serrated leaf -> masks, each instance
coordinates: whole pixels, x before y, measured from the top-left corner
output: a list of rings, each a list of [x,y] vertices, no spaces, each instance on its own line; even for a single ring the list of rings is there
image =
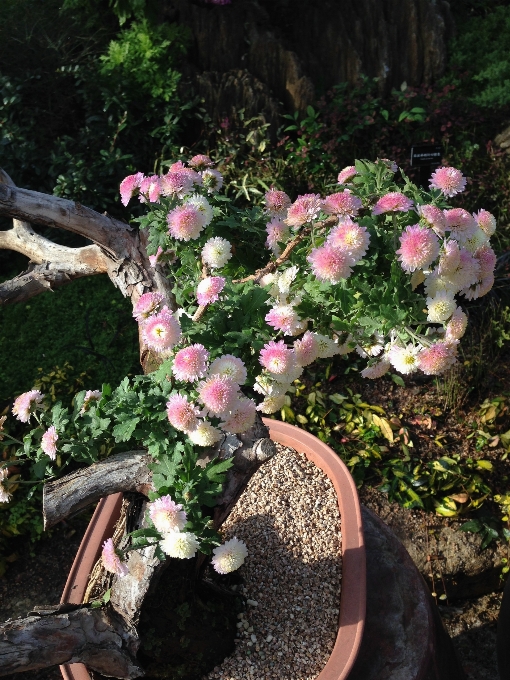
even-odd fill
[[[121,442],[128,441],[131,437],[136,427],[140,420],[140,417],[135,417],[117,424],[113,429],[112,433],[114,437],[116,442]]]
[[[208,465],[205,469],[206,477],[211,481],[215,482],[219,482],[218,475],[221,475],[231,468],[233,464],[233,459],[229,458],[218,462],[213,462]]]

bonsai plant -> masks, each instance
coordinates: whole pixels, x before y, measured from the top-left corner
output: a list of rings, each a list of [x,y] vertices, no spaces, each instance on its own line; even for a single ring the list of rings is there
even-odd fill
[[[139,325],[141,376],[76,394],[72,411],[58,403],[50,409],[38,389],[17,397],[12,415],[34,426],[19,444],[17,465],[32,465],[45,482],[44,514],[47,527],[105,496],[120,491],[137,491],[149,499],[138,526],[118,547],[110,537],[103,545],[103,567],[114,575],[108,608],[55,609],[52,617],[30,617],[2,626],[0,673],[4,674],[79,659],[105,675],[132,679],[144,673],[136,660],[138,615],[150,584],[170,558],[207,560],[222,574],[237,569],[247,556],[247,547],[238,540],[222,545],[218,531],[254,471],[275,452],[259,414],[276,414],[305,367],[322,358],[356,351],[368,362],[361,375],[374,380],[393,368],[401,373],[440,374],[454,364],[467,319],[456,298],[480,298],[492,288],[496,258],[488,240],[496,228],[494,216],[482,209],[474,215],[449,205],[448,199],[464,190],[466,179],[454,168],[440,167],[432,174],[429,191],[417,188],[390,160],[358,161],[338,174],[338,190],[325,197],[308,193],[292,201],[284,191],[269,188],[260,207],[239,208],[221,193],[223,178],[204,154],[174,163],[166,174],[145,177],[141,172],[125,178],[119,187],[123,205],[138,198],[148,210],[130,226],[74,203],[14,187],[5,172],[0,187],[0,214],[14,218],[13,229],[0,233],[0,245],[26,254],[33,260],[27,272],[0,286],[2,303],[20,301],[81,276],[103,273],[133,302],[133,315]],[[88,237],[94,244],[77,249],[61,247],[33,232],[31,223],[66,229]],[[57,637],[62,627],[69,628],[63,643],[41,652],[50,630]],[[1,501],[10,498],[6,463],[0,476]],[[84,466],[59,480],[55,478],[71,463]],[[101,629],[99,643],[89,632]]]

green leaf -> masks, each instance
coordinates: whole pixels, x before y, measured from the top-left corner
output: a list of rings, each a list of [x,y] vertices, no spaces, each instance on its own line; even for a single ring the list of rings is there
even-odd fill
[[[232,467],[233,463],[233,459],[229,458],[216,463],[217,462],[213,461],[206,466],[205,471],[207,477],[210,481],[215,482],[221,482],[222,478],[218,477]]]
[[[136,427],[140,420],[139,416],[125,421],[117,424],[113,429],[112,433],[114,437],[116,442],[121,442],[128,441],[131,437]]]
[[[475,519],[465,522],[460,528],[461,531],[467,531],[471,532],[476,533],[480,532],[482,529],[482,525],[480,521]]]
[[[487,460],[478,460],[476,461],[477,467],[478,467],[485,470],[492,470],[493,466],[491,462]]]
[[[405,387],[405,383],[401,376],[400,376],[396,374],[391,374],[391,378],[394,383],[402,387]]]

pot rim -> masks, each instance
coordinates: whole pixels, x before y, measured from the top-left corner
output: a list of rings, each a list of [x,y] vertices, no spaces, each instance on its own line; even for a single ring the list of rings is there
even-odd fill
[[[316,680],[347,680],[358,654],[363,634],[366,614],[366,557],[360,504],[355,483],[347,467],[336,453],[326,444],[313,435],[291,424],[264,417],[263,422],[269,429],[271,440],[305,454],[314,463],[330,478],[336,491],[341,519],[342,547],[342,582],[338,633],[332,653]],[[110,537],[120,513],[122,502],[122,493],[117,493],[102,499],[96,509],[80,545],[61,598],[61,603],[81,604],[86,589],[89,575],[101,552],[103,541]],[[83,663],[59,666],[64,680],[90,680],[90,675]]]

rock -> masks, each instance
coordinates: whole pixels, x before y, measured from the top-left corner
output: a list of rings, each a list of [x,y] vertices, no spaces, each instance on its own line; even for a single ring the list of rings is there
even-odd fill
[[[510,153],[510,126],[508,126],[499,134],[495,137],[494,142],[495,144],[506,151],[506,153]]]

